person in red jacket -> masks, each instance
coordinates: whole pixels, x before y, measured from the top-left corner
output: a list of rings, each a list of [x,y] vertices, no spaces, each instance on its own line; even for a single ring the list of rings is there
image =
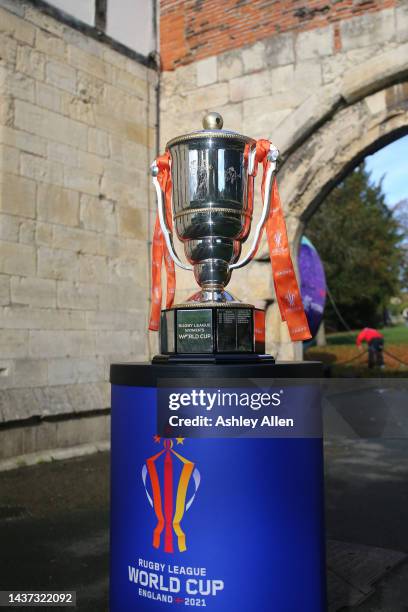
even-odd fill
[[[384,367],[383,351],[384,347],[384,339],[382,334],[375,329],[366,327],[358,335],[356,341],[357,346],[361,347],[362,343],[366,342],[368,346],[368,367],[372,368],[375,366]]]

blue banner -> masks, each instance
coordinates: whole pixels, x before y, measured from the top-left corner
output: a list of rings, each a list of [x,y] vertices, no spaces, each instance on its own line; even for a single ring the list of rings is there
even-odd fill
[[[152,388],[112,386],[112,407],[111,612],[145,612],[157,610],[205,608],[214,612],[321,612],[325,611],[325,555],[323,500],[323,465],[322,442],[320,437],[234,438],[209,438],[161,437],[156,430],[157,390]]]

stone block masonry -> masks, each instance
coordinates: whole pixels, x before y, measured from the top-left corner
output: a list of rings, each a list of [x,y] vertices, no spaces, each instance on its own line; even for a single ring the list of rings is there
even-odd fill
[[[113,360],[144,360],[148,358],[147,317],[149,294],[149,266],[150,208],[154,206],[147,169],[155,155],[156,101],[156,72],[46,15],[28,3],[18,2],[19,11],[12,12],[0,1],[0,425],[35,417],[46,417],[77,412],[92,413],[109,407],[108,365]]]
[[[156,100],[157,72],[114,50],[103,36],[97,40],[43,13],[30,0],[0,0],[0,457],[91,440],[73,436],[82,431],[104,437],[109,401],[108,368],[110,361],[147,359],[157,351],[157,336],[147,334],[150,273],[149,252],[155,213],[155,201],[148,168],[156,153]],[[161,85],[160,132],[161,148],[170,137],[200,128],[202,114],[213,109],[223,114],[225,127],[256,137],[270,137],[281,150],[283,163],[278,175],[294,255],[304,222],[332,187],[356,161],[408,126],[407,103],[408,10],[406,0],[346,0],[305,2],[258,0],[197,1],[161,0]],[[281,359],[301,358],[277,312],[267,251],[261,248],[256,262],[233,275],[230,289],[237,297],[267,308],[268,350]],[[193,276],[178,271],[178,302],[197,290]],[[27,425],[34,419],[45,419],[36,439]],[[8,427],[11,422],[25,423],[27,427]],[[72,413],[84,416],[71,424]],[[63,440],[58,434],[63,419]],[[260,213],[258,195],[255,218]]]

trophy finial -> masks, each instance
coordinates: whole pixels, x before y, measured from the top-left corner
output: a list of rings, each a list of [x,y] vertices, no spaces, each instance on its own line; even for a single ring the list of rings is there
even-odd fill
[[[222,129],[223,125],[223,120],[222,116],[218,113],[216,112],[208,112],[203,118],[202,124],[204,129],[211,130],[218,129]]]

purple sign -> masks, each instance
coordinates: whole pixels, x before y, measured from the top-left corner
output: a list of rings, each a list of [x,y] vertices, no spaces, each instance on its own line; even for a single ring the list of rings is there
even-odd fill
[[[300,287],[302,299],[312,336],[315,336],[322,320],[323,316],[326,298],[326,280],[323,265],[318,253],[312,243],[306,237],[302,237],[299,251],[298,260],[300,279]]]

